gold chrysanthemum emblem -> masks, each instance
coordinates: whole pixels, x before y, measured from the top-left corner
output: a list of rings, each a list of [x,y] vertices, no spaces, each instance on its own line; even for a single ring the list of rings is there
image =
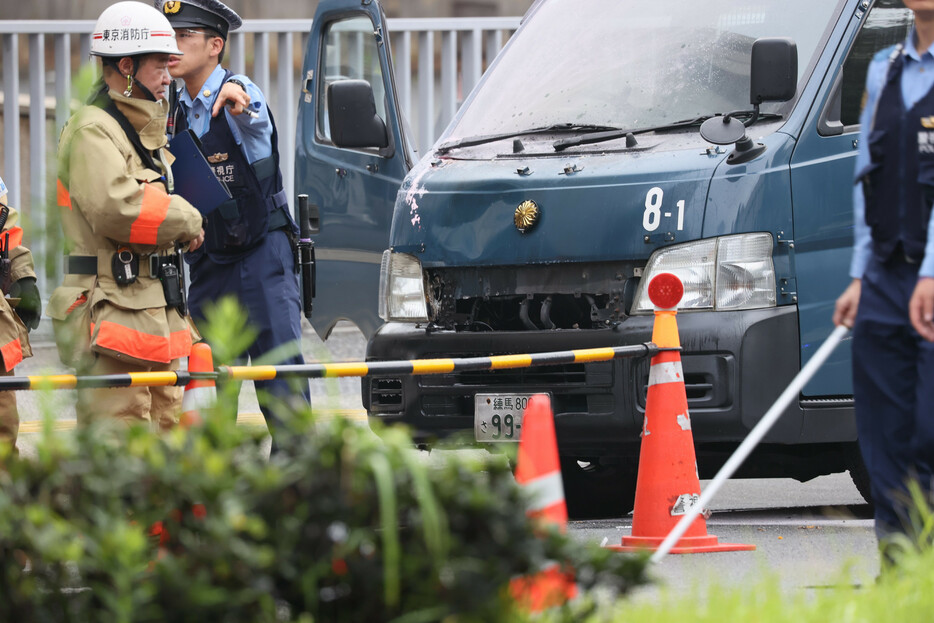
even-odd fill
[[[165,14],[173,14],[178,13],[181,7],[181,2],[177,1],[167,1],[163,6],[163,10]]]
[[[526,200],[521,203],[516,209],[514,215],[514,222],[516,227],[520,233],[524,233],[530,229],[537,221],[540,214],[540,210],[538,206],[534,201]]]

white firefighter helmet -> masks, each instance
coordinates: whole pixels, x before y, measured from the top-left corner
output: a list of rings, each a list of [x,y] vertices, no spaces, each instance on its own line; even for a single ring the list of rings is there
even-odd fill
[[[91,54],[103,57],[118,58],[153,53],[182,54],[177,45],[174,29],[165,16],[151,5],[135,1],[121,1],[110,6],[102,12],[95,25],[90,48]]]

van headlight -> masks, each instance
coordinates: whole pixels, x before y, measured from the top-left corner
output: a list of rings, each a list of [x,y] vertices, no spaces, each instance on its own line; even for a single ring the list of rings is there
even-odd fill
[[[428,320],[424,281],[420,261],[412,255],[401,253],[395,253],[388,249],[382,254],[379,293],[379,316],[385,321],[425,322]]]
[[[632,306],[631,315],[653,313],[654,308],[647,294],[648,284],[655,275],[664,272],[673,273],[681,279],[684,286],[684,296],[678,306],[678,311],[709,310],[725,311],[771,307],[776,306],[775,274],[772,259],[773,241],[770,233],[749,233],[702,240],[659,249],[650,257]]]

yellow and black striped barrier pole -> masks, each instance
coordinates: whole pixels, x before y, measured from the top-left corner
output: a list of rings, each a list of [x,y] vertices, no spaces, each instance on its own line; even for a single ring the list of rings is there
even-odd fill
[[[651,357],[663,350],[651,342],[634,345],[537,353],[465,358],[446,358],[415,360],[331,363],[272,366],[223,366],[212,372],[144,372],[93,376],[59,375],[12,377],[0,377],[0,390],[20,390],[155,386],[183,386],[193,379],[247,381],[262,381],[277,378],[320,378],[440,374],[458,371],[478,371],[520,368],[544,365],[597,362],[630,357]]]
[[[414,360],[334,363],[273,366],[225,366],[218,368],[218,378],[222,380],[259,381],[290,377],[319,378],[443,374],[458,371],[480,371],[530,367],[541,365],[554,365],[570,363],[585,363],[640,356],[652,356],[661,351],[653,342],[635,345],[538,353],[465,358],[446,358]],[[195,372],[191,378],[205,378]]]
[[[33,390],[91,388],[111,388],[153,386],[184,386],[192,379],[187,371],[161,371],[89,376],[80,376],[67,374],[0,377],[0,391],[9,390]]]

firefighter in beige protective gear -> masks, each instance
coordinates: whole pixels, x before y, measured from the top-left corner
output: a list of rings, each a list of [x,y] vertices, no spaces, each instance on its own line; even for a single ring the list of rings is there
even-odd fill
[[[2,364],[0,375],[10,376],[18,363],[32,354],[28,338],[28,331],[37,328],[41,313],[41,300],[37,286],[32,256],[29,250],[22,245],[23,231],[17,224],[17,211],[7,205],[7,188],[0,178],[0,279],[0,357]],[[0,444],[10,446],[15,454],[19,422],[15,391],[1,391],[0,396]]]
[[[169,54],[179,55],[174,32],[165,17],[148,4],[132,1],[116,3],[103,11],[95,26],[90,52],[102,59],[102,82],[89,103],[74,114],[63,129],[59,146],[57,199],[66,241],[65,280],[52,294],[48,307],[62,360],[82,374],[94,375],[177,370],[180,358],[188,356],[195,334],[184,307],[184,288],[180,281],[181,251],[197,248],[203,241],[202,215],[188,201],[172,193],[171,156],[165,148]],[[170,428],[177,422],[183,391],[181,387],[131,387],[115,389],[79,389],[76,409],[79,427],[97,418],[116,418],[128,424],[147,423],[157,430]]]

